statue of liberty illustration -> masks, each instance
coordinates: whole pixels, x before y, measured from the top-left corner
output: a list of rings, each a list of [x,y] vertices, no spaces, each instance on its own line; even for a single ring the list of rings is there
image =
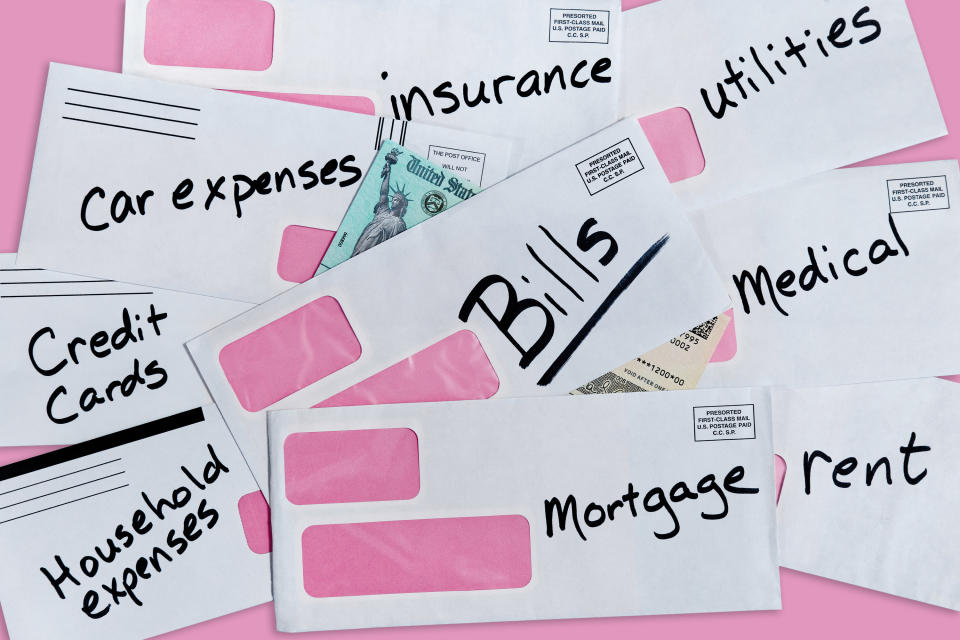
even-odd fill
[[[394,187],[392,197],[390,197],[390,179],[391,169],[398,161],[400,153],[395,147],[385,155],[385,163],[381,172],[382,183],[379,200],[373,209],[374,217],[366,226],[360,236],[353,250],[351,257],[355,256],[403,232],[407,228],[403,218],[407,211],[408,197],[401,186]]]

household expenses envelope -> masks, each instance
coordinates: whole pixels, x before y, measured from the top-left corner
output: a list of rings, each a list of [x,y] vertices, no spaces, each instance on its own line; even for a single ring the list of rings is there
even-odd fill
[[[622,17],[621,114],[648,114],[679,107],[685,109],[696,131],[706,161],[702,174],[674,185],[680,199],[691,208],[704,207],[945,135],[946,129],[908,11],[904,0],[776,0],[739,0],[734,4],[709,0],[662,0],[625,12]]]
[[[262,501],[254,481],[214,405],[205,405],[0,468],[0,602],[11,639],[132,640],[151,637],[271,600],[269,556],[263,549],[252,550],[241,521],[241,511],[250,497]]]
[[[936,378],[823,388],[779,389],[772,392],[775,424],[775,449],[786,460],[786,473],[778,508],[780,563],[785,567],[960,611],[960,557],[957,553],[957,532],[960,527],[960,476],[957,472],[960,440],[956,417],[960,411],[960,386]]]
[[[714,316],[731,304],[717,275],[671,191],[638,122],[626,119],[478,194],[438,216],[352,258],[341,265],[188,342],[188,349],[262,487],[267,485],[265,410],[351,404],[476,399],[498,396],[562,395]]]
[[[0,364],[0,412],[5,418],[0,424],[0,446],[67,444],[110,433],[124,427],[211,402],[207,392],[182,343],[250,308],[246,303],[168,291],[14,265],[14,254],[0,254],[0,351],[4,356]]]
[[[357,1],[242,0],[233,2],[202,0],[130,0],[126,3],[123,72],[218,88],[301,94],[334,93],[365,97],[378,114],[400,120],[429,122],[511,138],[515,143],[512,173],[616,121],[620,70],[620,0],[588,0],[563,9],[551,0],[493,0],[458,2],[455,13],[431,0]]]
[[[484,187],[506,176],[511,143],[483,135],[169,83],[55,64],[50,67],[18,259],[55,270],[258,303],[313,275],[362,178],[384,140],[389,138],[442,166],[459,166],[467,180]]]
[[[280,632],[453,623],[768,609],[780,608],[774,508],[773,461],[767,391],[746,389],[504,400],[269,412],[274,598]]]
[[[960,223],[953,200],[960,191],[960,176],[956,160],[848,169],[828,172],[787,187],[750,196],[692,215],[693,222],[721,275],[733,303],[736,352],[729,361],[711,363],[701,379],[700,386],[789,385],[830,385],[955,374],[960,367],[960,337],[954,323],[960,312],[960,293],[944,279],[960,262]]]

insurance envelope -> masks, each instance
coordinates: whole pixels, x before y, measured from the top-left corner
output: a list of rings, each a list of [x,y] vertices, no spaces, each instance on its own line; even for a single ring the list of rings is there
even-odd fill
[[[269,413],[275,607],[280,631],[764,609],[780,608],[774,517],[773,465],[767,391],[749,389],[524,399],[278,411]]]
[[[52,64],[49,72],[18,258],[32,266],[256,303],[260,302],[311,276],[382,141],[388,137],[430,159],[441,149],[453,148],[471,156],[470,173],[481,168],[483,187],[506,177],[511,143],[503,139],[422,124],[393,122],[381,118],[74,67]]]
[[[187,343],[189,351],[262,486],[267,486],[265,410],[335,404],[488,398],[494,396],[564,394],[714,316],[729,305],[729,299],[659,167],[638,122],[627,119],[474,196],[446,212],[367,251]]]

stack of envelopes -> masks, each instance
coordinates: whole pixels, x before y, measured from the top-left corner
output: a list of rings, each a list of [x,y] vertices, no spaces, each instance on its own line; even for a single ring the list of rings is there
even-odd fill
[[[904,0],[862,3],[743,0],[736,10],[708,0],[665,0],[624,12],[611,0],[561,10],[546,0],[463,2],[442,10],[429,0],[193,0],[126,0],[123,74],[50,64],[19,253],[2,257],[2,445],[72,445],[0,468],[0,597],[11,638],[146,638],[274,599],[281,631],[780,608],[779,565],[960,611],[959,386],[939,378],[958,373],[960,296],[950,277],[960,260],[960,224],[950,201],[960,190],[957,161],[837,169],[947,133]],[[339,95],[341,110],[316,106],[320,95]]]

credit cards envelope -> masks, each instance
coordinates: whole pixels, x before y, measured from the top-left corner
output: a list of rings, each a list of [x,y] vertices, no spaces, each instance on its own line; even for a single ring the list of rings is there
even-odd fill
[[[245,495],[258,495],[256,485],[214,405],[206,405],[9,465],[0,468],[0,602],[11,640],[32,638],[118,640],[148,638],[271,600],[269,554],[253,552],[245,537],[239,507]]]
[[[440,215],[354,257],[339,266],[190,341],[187,347],[263,489],[267,478],[265,409],[309,407],[316,404],[360,404],[565,394],[624,362],[715,316],[730,304],[721,283],[675,198],[637,122],[629,119],[602,131],[472,197]]]
[[[746,197],[693,215],[693,222],[724,280],[733,303],[736,352],[730,360],[710,364],[700,382],[701,386],[783,385],[831,385],[954,374],[960,367],[960,337],[953,321],[960,313],[960,292],[944,283],[945,274],[953,273],[960,259],[960,247],[954,240],[960,233],[960,223],[953,200],[960,191],[960,176],[956,160],[848,169],[828,172],[787,187]]]
[[[674,185],[681,200],[692,208],[706,207],[745,194],[763,190],[942,136],[947,132],[905,0],[876,0],[872,2],[788,0],[737,0],[736,5],[708,0],[662,0],[624,12],[622,17],[623,61],[620,71],[622,114],[649,114],[675,108],[685,109],[699,140],[706,166],[701,174]]]
[[[210,402],[209,396],[182,343],[250,308],[250,304],[20,266],[14,266],[15,254],[0,254],[0,353],[5,354],[0,364],[0,411],[5,416],[0,426],[0,446],[71,444],[116,431],[122,428]]]
[[[458,2],[455,9],[427,0],[402,0],[386,3],[375,0],[299,2],[295,0],[274,0],[270,3],[190,3],[150,0],[127,0],[123,72],[219,88],[302,94],[330,93],[363,96],[372,101],[378,115],[439,124],[507,137],[516,142],[515,170],[528,165],[616,121],[619,82],[620,6],[619,0],[589,0],[570,8],[559,8],[550,0],[493,0]],[[231,38],[241,38],[245,45],[242,53],[230,49]]]
[[[258,303],[311,276],[382,141],[390,138],[429,158],[437,148],[454,148],[470,154],[469,172],[482,171],[484,187],[506,176],[511,144],[503,139],[419,124],[397,123],[380,118],[74,67],[52,64],[49,73],[18,259],[55,270]]]
[[[786,473],[778,508],[780,562],[784,567],[960,611],[960,558],[956,534],[960,525],[960,476],[955,465],[960,454],[960,434],[955,425],[960,406],[960,386],[937,378],[821,388],[780,389],[772,391],[776,450],[786,461]]]
[[[774,517],[773,465],[767,391],[747,389],[358,407],[269,412],[272,500],[274,597],[279,631],[298,631],[473,622],[768,609],[780,608]]]

